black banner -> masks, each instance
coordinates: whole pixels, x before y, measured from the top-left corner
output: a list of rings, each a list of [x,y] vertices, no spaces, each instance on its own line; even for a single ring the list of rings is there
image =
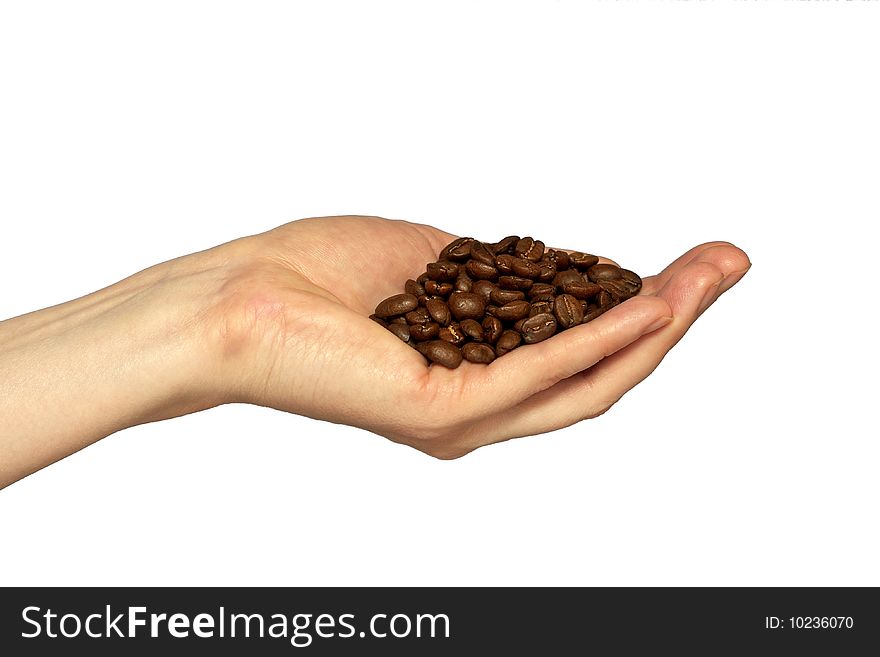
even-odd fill
[[[847,654],[880,644],[880,607],[876,588],[591,588],[267,588],[12,588],[0,590],[0,646],[3,654],[64,654],[79,649],[90,655],[117,655],[144,648],[162,655],[189,655],[197,651],[233,651],[237,654],[310,655],[378,654],[389,655],[446,655],[477,647],[512,654],[577,654],[600,650],[624,654],[651,648],[675,654],[710,654],[720,650],[767,650],[804,653]]]

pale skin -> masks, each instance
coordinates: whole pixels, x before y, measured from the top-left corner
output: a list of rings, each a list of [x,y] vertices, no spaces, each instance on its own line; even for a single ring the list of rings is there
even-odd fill
[[[154,266],[105,289],[61,305],[0,322],[0,488],[122,429],[239,401],[363,428],[442,459],[459,457],[487,444],[547,432],[598,416],[651,373],[702,312],[744,275],[751,265],[745,253],[727,242],[713,242],[690,249],[658,275],[645,278],[642,292],[592,322],[512,352],[486,366],[464,362],[457,370],[426,366],[423,357],[367,317],[381,299],[401,291],[404,280],[417,276],[455,236],[429,226],[372,217],[345,216],[307,219]]]

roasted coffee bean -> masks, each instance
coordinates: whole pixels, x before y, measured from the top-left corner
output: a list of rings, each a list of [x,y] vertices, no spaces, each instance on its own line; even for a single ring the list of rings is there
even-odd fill
[[[441,283],[439,282],[430,280],[425,283],[425,288],[428,295],[447,297],[453,290],[453,284],[446,282]]]
[[[635,273],[626,269],[621,269],[622,277],[621,275],[621,280],[625,282],[629,291],[628,296],[636,296],[640,291],[642,287],[642,279]]]
[[[597,299],[599,306],[608,309],[619,302],[609,291],[603,289],[599,294]]]
[[[475,260],[470,260],[467,262],[466,269],[467,273],[474,279],[490,280],[494,280],[498,278],[498,271],[494,266]]]
[[[458,323],[454,322],[448,326],[439,330],[439,335],[440,339],[451,343],[458,346],[464,344],[467,338],[466,334],[463,331]]]
[[[463,237],[455,240],[442,249],[439,255],[439,260],[444,260],[465,261],[470,255],[470,246],[474,239],[469,237]]]
[[[556,250],[548,250],[547,258],[556,265],[557,270],[565,270],[570,268],[570,256],[566,251]]]
[[[503,321],[515,321],[527,317],[531,307],[530,302],[523,300],[515,300],[494,309],[494,316]]]
[[[521,237],[513,235],[504,238],[495,244],[495,250],[494,248],[495,254],[512,253]]]
[[[513,325],[512,328],[516,331],[521,334],[522,332],[522,326],[526,320],[526,318],[525,318],[517,320]]]
[[[525,292],[514,290],[507,290],[496,288],[490,293],[490,299],[494,304],[502,305],[513,301],[525,299],[526,295]]]
[[[547,283],[553,280],[557,272],[557,266],[552,262],[545,262],[543,261],[539,263],[539,272],[536,280]]]
[[[495,255],[486,245],[479,241],[475,241],[471,243],[470,250],[470,257],[484,264],[494,267],[495,265]]]
[[[386,328],[388,327],[388,322],[374,314],[373,314],[369,316],[369,320],[370,319],[377,323]]]
[[[433,263],[429,263],[426,268],[429,276],[432,280],[440,282],[453,281],[457,276],[459,269],[459,265],[454,262],[441,260]]]
[[[432,319],[441,326],[446,326],[450,323],[451,315],[450,310],[446,302],[441,299],[435,299],[437,298],[427,301],[426,308]]]
[[[471,292],[481,297],[486,305],[490,302],[492,292],[498,287],[492,282],[484,280],[479,280],[474,282]]]
[[[430,277],[426,272],[422,274],[416,279],[417,283],[423,286],[429,279],[430,281]]]
[[[506,253],[496,255],[494,265],[500,274],[513,274],[513,264],[517,257]]]
[[[537,294],[530,297],[530,301],[535,302],[541,301],[545,301],[552,302],[555,297],[555,293],[546,293],[542,294]]]
[[[435,322],[430,322],[425,324],[414,324],[410,325],[410,333],[411,339],[418,341],[423,341],[437,338],[440,331],[440,326]]]
[[[615,279],[621,278],[622,274],[622,270],[617,266],[610,264],[596,264],[587,269],[587,275],[590,281],[597,282],[604,280]]]
[[[405,324],[392,324],[388,327],[390,331],[404,342],[409,342],[411,338],[410,333],[410,327]]]
[[[567,270],[558,271],[553,281],[553,284],[560,292],[566,283],[580,283],[584,282],[583,276],[575,270],[569,269]]]
[[[463,346],[461,350],[464,358],[470,362],[482,364],[490,364],[495,358],[495,352],[490,345],[473,343],[468,343]]]
[[[513,330],[505,330],[499,338],[495,348],[496,353],[499,357],[505,354],[519,346],[522,340],[521,334]]]
[[[466,271],[460,269],[459,273],[454,284],[454,290],[465,292],[471,292],[473,284],[473,280],[467,275]]]
[[[530,303],[532,304],[529,312],[529,317],[539,314],[546,313],[553,313],[554,309],[555,297],[551,300],[543,300]]]
[[[462,352],[458,347],[444,340],[434,340],[422,344],[418,346],[418,350],[431,362],[451,369],[455,369],[461,364],[462,358]]]
[[[517,242],[514,250],[514,254],[520,257],[536,262],[540,260],[543,255],[545,246],[543,242],[537,241],[530,237],[525,237]]]
[[[425,294],[426,292],[423,285],[412,279],[406,281],[404,288],[406,293],[418,297]]]
[[[579,252],[573,252],[569,254],[570,266],[580,271],[585,271],[599,262],[599,258],[596,256]]]
[[[534,283],[530,289],[528,293],[529,298],[532,298],[537,295],[551,294],[555,294],[556,290],[556,286],[548,283]]]
[[[533,283],[531,279],[514,276],[507,275],[503,276],[500,276],[498,280],[498,286],[503,289],[528,291],[532,287]]]
[[[484,314],[486,305],[482,298],[479,294],[460,292],[455,292],[450,296],[449,303],[449,307],[456,320],[469,319],[482,319]]]
[[[563,294],[556,297],[553,308],[553,312],[559,325],[563,330],[582,323],[584,315],[582,306],[580,301],[573,296],[568,294]]]
[[[545,313],[526,319],[521,326],[522,338],[526,344],[533,344],[544,340],[550,337],[556,332],[557,326],[557,322],[553,315]]]
[[[420,307],[404,315],[406,320],[410,324],[425,324],[432,321],[431,315],[425,307]]]
[[[573,296],[578,299],[586,299],[600,293],[602,289],[599,285],[585,281],[582,277],[579,281],[574,281],[563,284],[561,288],[563,293]]]
[[[460,326],[463,333],[469,338],[477,342],[483,342],[483,328],[480,323],[473,319],[465,319],[460,322]]]
[[[497,342],[503,331],[503,326],[501,321],[497,318],[493,316],[486,316],[482,323],[483,333],[483,337],[486,342],[493,344]]]
[[[375,315],[381,318],[386,318],[404,314],[414,309],[418,306],[418,300],[413,294],[396,294],[384,300],[378,304],[375,310]]]
[[[398,316],[390,320],[389,324],[406,324],[407,322],[405,318],[405,316]]]
[[[616,279],[604,280],[597,284],[601,287],[601,288],[609,292],[614,297],[618,299],[625,299],[630,297],[630,285],[622,279]]]
[[[533,279],[537,278],[540,273],[540,268],[538,264],[522,258],[514,258],[512,265],[512,270],[515,275],[522,277]]]
[[[608,308],[597,306],[591,305],[588,310],[584,315],[582,323],[587,323],[597,318],[606,312]]]

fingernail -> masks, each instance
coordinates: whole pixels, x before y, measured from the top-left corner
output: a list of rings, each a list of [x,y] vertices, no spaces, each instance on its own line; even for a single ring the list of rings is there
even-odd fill
[[[718,292],[719,295],[727,291],[734,285],[744,276],[748,269],[735,271],[727,275],[721,283]]]
[[[672,322],[673,318],[672,316],[664,316],[657,319],[651,324],[646,328],[645,333],[649,333],[654,331],[667,325]]]
[[[716,283],[712,285],[707,289],[699,306],[697,314],[703,313],[715,300],[720,293],[720,287],[724,280],[724,277]]]

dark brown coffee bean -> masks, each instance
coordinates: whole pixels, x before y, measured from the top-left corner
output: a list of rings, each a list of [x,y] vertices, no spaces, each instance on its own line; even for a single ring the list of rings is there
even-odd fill
[[[599,258],[596,256],[579,252],[573,252],[569,255],[570,265],[580,271],[585,271],[599,262]]]
[[[622,277],[621,275],[621,280],[625,282],[629,292],[628,297],[636,296],[640,291],[642,287],[642,279],[635,273],[626,269],[621,269]]]
[[[515,258],[512,263],[512,269],[514,274],[518,276],[533,279],[537,278],[540,273],[540,268],[538,264],[522,258]]]
[[[459,273],[454,284],[454,289],[458,291],[466,292],[470,292],[472,290],[473,282],[471,278],[467,275],[466,270],[460,269]]]
[[[494,316],[503,321],[515,321],[527,317],[531,307],[530,302],[523,300],[515,300],[494,309]]]
[[[557,327],[557,322],[553,315],[546,313],[536,315],[525,320],[522,325],[521,329],[523,341],[527,344],[531,344],[539,342],[551,337],[556,331]]]
[[[434,339],[438,337],[440,330],[439,324],[435,322],[431,322],[424,324],[414,324],[410,325],[410,333],[411,339],[418,341],[422,341]]]
[[[571,269],[558,271],[553,281],[553,284],[560,292],[566,283],[580,283],[584,282],[583,276],[575,270]]]
[[[426,268],[429,276],[432,280],[440,282],[454,281],[457,276],[459,269],[459,265],[453,262],[441,260],[433,263],[429,263]]]
[[[545,262],[543,261],[539,263],[539,272],[537,278],[538,281],[545,282],[549,282],[553,280],[557,272],[557,266],[552,262]]]
[[[486,342],[493,344],[497,342],[503,331],[503,327],[502,323],[498,318],[491,316],[486,316],[482,323],[483,333],[483,337]]]
[[[533,280],[516,276],[504,275],[506,276],[500,276],[498,280],[498,286],[503,289],[528,291],[532,287]]]
[[[562,289],[563,293],[573,296],[578,299],[586,299],[600,293],[602,289],[599,285],[585,281],[582,277],[579,281],[568,282],[562,285]]]
[[[504,238],[495,244],[494,250],[496,254],[512,253],[520,239],[520,236],[509,236]]]
[[[426,272],[422,274],[416,279],[417,283],[423,286],[429,279],[430,281],[430,277]]]
[[[521,334],[522,332],[522,326],[526,320],[528,318],[525,318],[518,320],[514,323],[512,329]]]
[[[531,303],[531,308],[529,312],[529,317],[539,314],[546,313],[553,313],[555,298],[552,300],[544,300]]]
[[[389,326],[388,322],[374,314],[373,314],[369,316],[369,320],[370,319],[377,323],[386,328]]]
[[[425,288],[428,295],[447,297],[453,290],[453,284],[446,282],[441,283],[433,280],[428,280],[425,284]]]
[[[587,323],[597,318],[606,312],[607,308],[594,305],[591,304],[588,309],[584,316],[582,323]]]
[[[494,304],[503,305],[512,301],[525,299],[526,295],[525,292],[514,290],[505,290],[497,288],[490,293],[490,299]]]
[[[466,271],[473,279],[492,280],[498,279],[498,270],[493,266],[474,260],[469,260],[466,265]]]
[[[528,293],[529,298],[532,298],[537,295],[551,294],[555,294],[557,288],[553,285],[548,283],[535,283],[530,289]]]
[[[442,340],[434,340],[422,344],[418,346],[418,350],[431,362],[446,367],[450,369],[454,369],[460,365],[462,360],[462,353],[460,349],[449,342]]]
[[[418,300],[413,294],[396,294],[384,300],[378,304],[375,310],[375,315],[381,318],[386,318],[404,314],[414,309],[418,306]]]
[[[408,279],[405,284],[404,288],[406,293],[418,297],[426,293],[424,288],[421,284],[416,281],[412,279]]]
[[[450,309],[444,300],[435,298],[427,301],[426,308],[432,319],[441,326],[446,326],[450,323],[451,316]]]
[[[495,265],[495,255],[486,245],[479,241],[475,241],[471,243],[470,250],[470,257],[484,264],[494,267]]]
[[[425,324],[431,322],[431,315],[425,307],[420,307],[408,313],[404,316],[408,324]]]
[[[458,323],[454,322],[448,326],[439,330],[439,338],[442,340],[453,344],[459,346],[465,343],[467,337]]]
[[[609,293],[618,300],[625,300],[631,296],[629,284],[621,278],[621,279],[602,280],[598,285]]]
[[[470,255],[470,246],[474,239],[469,237],[463,237],[455,240],[442,249],[439,255],[439,260],[444,260],[465,261]]]
[[[604,280],[617,279],[622,277],[622,270],[616,266],[611,264],[596,264],[587,269],[587,275],[590,281],[597,282]]]
[[[496,289],[497,286],[489,281],[483,280],[474,281],[471,292],[478,295],[483,299],[486,305],[490,302],[492,292]]]
[[[514,254],[518,256],[534,262],[539,261],[543,255],[545,249],[543,242],[537,241],[530,237],[526,237],[518,241],[514,250]]]
[[[606,310],[618,304],[619,300],[611,293],[603,289],[599,294],[597,300],[599,306],[605,308]]]
[[[398,316],[390,320],[389,324],[407,324],[407,322],[405,318],[405,316]]]
[[[530,297],[530,301],[535,302],[541,301],[552,302],[555,297],[555,293],[545,293],[543,294],[537,294]]]
[[[495,349],[497,356],[501,356],[505,354],[519,346],[522,340],[522,336],[517,332],[513,330],[505,330],[498,340]]]
[[[583,320],[583,308],[580,301],[573,296],[568,294],[563,294],[556,297],[554,304],[553,312],[561,329],[567,329],[573,326],[579,325]]]
[[[548,259],[555,264],[557,270],[566,270],[571,266],[569,254],[565,251],[549,249],[547,253]]]
[[[410,327],[405,324],[391,324],[389,327],[390,332],[391,332],[403,341],[405,342],[409,342],[411,338],[410,333]]]
[[[499,273],[504,274],[513,274],[513,264],[517,257],[509,254],[504,253],[496,256],[494,264]]]
[[[482,326],[478,321],[471,319],[465,319],[460,322],[460,326],[463,333],[469,338],[477,342],[483,342],[483,330]]]
[[[490,364],[495,358],[495,353],[491,346],[485,344],[469,343],[462,346],[462,354],[464,358],[470,362],[482,364]]]
[[[486,305],[481,295],[475,293],[455,292],[450,296],[449,303],[449,307],[456,320],[469,319],[482,319],[484,314]]]

